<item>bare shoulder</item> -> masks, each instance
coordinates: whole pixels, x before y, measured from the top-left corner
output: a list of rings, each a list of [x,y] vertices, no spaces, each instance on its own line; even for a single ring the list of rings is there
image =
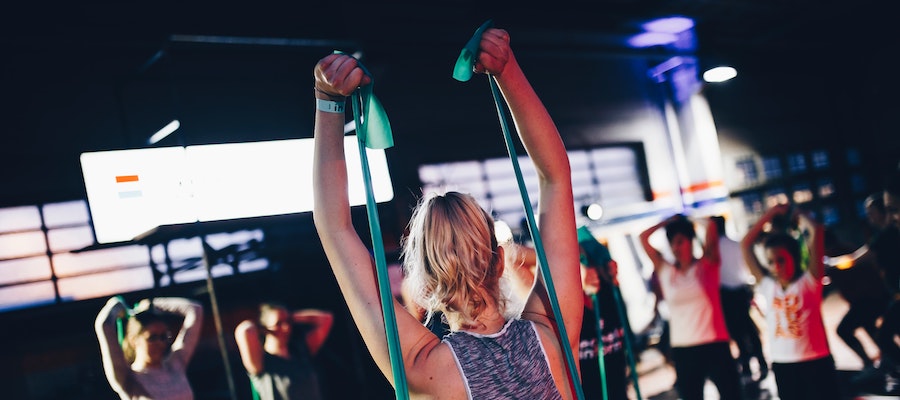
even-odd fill
[[[412,365],[406,372],[411,391],[416,393],[423,394],[423,398],[438,399],[467,399],[467,392],[454,355],[449,345],[440,341],[435,337],[434,341],[429,340],[427,348],[423,348],[421,353],[412,360],[406,363],[407,366]]]
[[[549,316],[543,314],[523,312],[522,319],[530,321],[534,324],[540,340],[545,352],[552,362],[555,360],[563,360],[559,338],[556,331],[554,320]],[[567,330],[575,329],[575,327],[566,326]]]

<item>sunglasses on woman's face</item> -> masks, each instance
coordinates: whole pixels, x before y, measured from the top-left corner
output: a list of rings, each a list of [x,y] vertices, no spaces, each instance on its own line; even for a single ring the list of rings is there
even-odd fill
[[[146,336],[145,337],[148,342],[157,341],[167,342],[171,340],[172,339],[172,335],[170,333],[166,332],[167,333],[150,334]]]

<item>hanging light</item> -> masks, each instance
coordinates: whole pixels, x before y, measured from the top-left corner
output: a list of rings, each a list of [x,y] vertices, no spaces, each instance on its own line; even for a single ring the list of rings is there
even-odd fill
[[[160,141],[172,133],[180,127],[180,123],[178,119],[173,120],[155,133],[148,139],[148,144],[152,145]]]
[[[732,67],[728,66],[718,66],[713,68],[712,68],[703,73],[703,77],[704,81],[712,83],[724,82],[733,78],[736,77],[737,73],[736,69]]]

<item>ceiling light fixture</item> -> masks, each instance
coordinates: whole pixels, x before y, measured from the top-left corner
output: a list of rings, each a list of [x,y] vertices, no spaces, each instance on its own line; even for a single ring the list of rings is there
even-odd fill
[[[178,119],[173,120],[155,133],[148,139],[148,144],[152,145],[160,141],[165,138],[176,130],[180,127],[180,123]]]
[[[736,69],[732,67],[728,66],[719,66],[710,69],[703,73],[703,77],[704,81],[712,83],[724,82],[733,78],[736,77],[737,73]]]

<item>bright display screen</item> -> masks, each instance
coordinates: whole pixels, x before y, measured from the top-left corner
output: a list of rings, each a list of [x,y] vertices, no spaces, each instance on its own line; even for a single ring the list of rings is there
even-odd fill
[[[313,206],[312,166],[313,152],[313,138],[258,142],[90,152],[82,153],[80,158],[83,176],[97,243],[125,242],[157,226],[165,225],[278,215],[311,211]],[[376,202],[387,202],[394,196],[384,150],[365,149]],[[346,136],[345,143],[349,183],[348,194],[352,205],[365,205],[365,190],[356,136]]]

